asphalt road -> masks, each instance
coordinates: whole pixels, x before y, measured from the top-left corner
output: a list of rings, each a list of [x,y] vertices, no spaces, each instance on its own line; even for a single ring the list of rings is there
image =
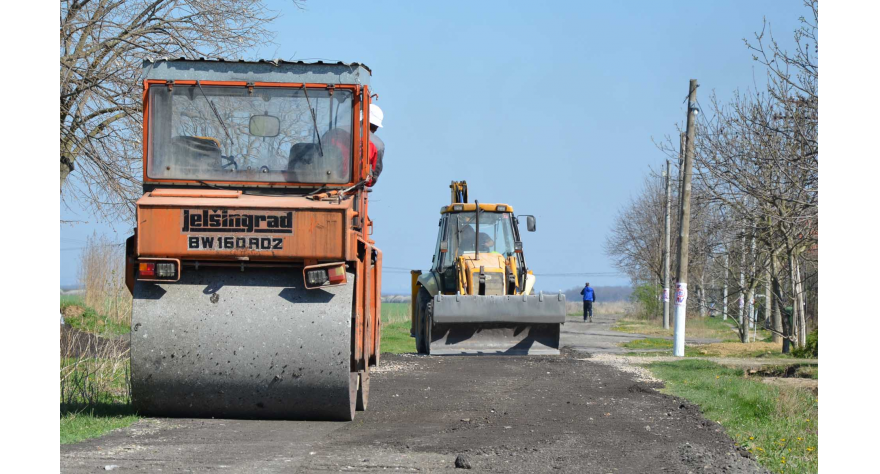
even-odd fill
[[[350,423],[233,420],[147,419],[98,439],[61,447],[62,472],[104,472],[109,465],[119,472],[463,472],[455,467],[456,459],[479,472],[763,472],[753,461],[739,454],[720,426],[702,418],[698,408],[684,401],[658,393],[651,385],[633,380],[633,375],[590,360],[589,353],[614,350],[614,345],[627,337],[609,331],[611,317],[597,317],[592,325],[573,320],[566,322],[563,343],[578,350],[567,349],[560,357],[426,357],[413,355],[385,356],[372,376],[370,407]]]

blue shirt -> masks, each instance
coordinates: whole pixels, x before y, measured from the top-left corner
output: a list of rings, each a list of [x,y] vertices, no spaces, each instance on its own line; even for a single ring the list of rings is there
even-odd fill
[[[581,292],[584,301],[593,301],[595,300],[594,291],[592,287],[585,287]]]

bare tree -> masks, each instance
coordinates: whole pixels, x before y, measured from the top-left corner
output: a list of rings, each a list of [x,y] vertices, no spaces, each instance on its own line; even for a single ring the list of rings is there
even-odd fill
[[[738,325],[741,340],[747,343],[749,322],[744,309],[753,307],[758,285],[765,286],[765,316],[772,314],[770,329],[798,347],[805,344],[809,313],[816,319],[818,218],[818,130],[817,1],[807,0],[805,4],[811,12],[794,35],[796,46],[793,54],[783,50],[766,27],[746,44],[753,56],[766,70],[766,85],[746,92],[736,91],[729,102],[723,103],[711,94],[697,127],[693,201],[690,253],[695,257],[688,267],[696,282],[695,296],[702,315],[711,298],[707,293],[706,281],[721,280],[725,295],[744,302],[740,317],[731,319]],[[605,248],[622,270],[632,275],[639,268],[654,269],[653,242],[662,235],[661,227],[645,217],[655,212],[657,191],[647,186],[642,197],[637,198],[621,213]],[[657,146],[671,159],[678,155],[677,144],[668,137]],[[631,224],[633,219],[641,219],[640,224]],[[791,313],[791,318],[782,318],[783,313]]]
[[[238,57],[250,48],[271,41],[273,35],[265,26],[277,17],[261,0],[61,0],[60,22],[60,184],[63,197],[79,200],[94,213],[110,218],[131,216],[133,199],[138,195],[141,176],[140,162],[142,155],[141,133],[142,119],[140,77],[144,58],[177,57]],[[294,0],[294,4],[299,5],[306,0]]]

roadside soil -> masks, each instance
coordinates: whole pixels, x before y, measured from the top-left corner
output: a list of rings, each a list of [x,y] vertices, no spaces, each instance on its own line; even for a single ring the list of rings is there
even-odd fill
[[[384,355],[371,378],[370,406],[350,423],[239,420],[147,419],[98,439],[61,447],[62,472],[103,472],[106,466],[118,466],[119,471],[317,472],[331,471],[358,472],[392,471],[409,472],[461,472],[467,465],[478,472],[573,472],[596,473],[621,472],[765,472],[736,447],[720,425],[702,418],[699,408],[683,400],[656,392],[660,384],[591,358],[590,349],[600,353],[615,334],[590,334],[604,330],[596,324],[568,321],[563,340],[582,350],[565,349],[560,357],[437,357],[410,355]]]
[[[106,357],[117,354],[122,354],[129,349],[129,340],[128,335],[112,337],[103,337],[73,328],[66,324],[61,326],[60,333],[60,349],[61,357],[69,357],[73,358],[88,357]]]

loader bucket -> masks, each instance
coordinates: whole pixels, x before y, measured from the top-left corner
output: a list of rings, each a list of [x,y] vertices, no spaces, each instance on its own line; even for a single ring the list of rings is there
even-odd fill
[[[312,420],[351,420],[354,416],[358,375],[351,373],[351,319],[353,307],[354,276],[350,274],[346,285],[309,290],[304,289],[301,270],[207,268],[182,272],[180,281],[172,283],[136,282],[134,294],[131,340],[131,386],[134,406],[141,414],[180,417],[266,418]]]
[[[559,355],[560,326],[565,320],[565,295],[543,295],[501,296],[436,295],[432,300],[431,319],[430,355],[472,355],[487,354],[522,355]]]

